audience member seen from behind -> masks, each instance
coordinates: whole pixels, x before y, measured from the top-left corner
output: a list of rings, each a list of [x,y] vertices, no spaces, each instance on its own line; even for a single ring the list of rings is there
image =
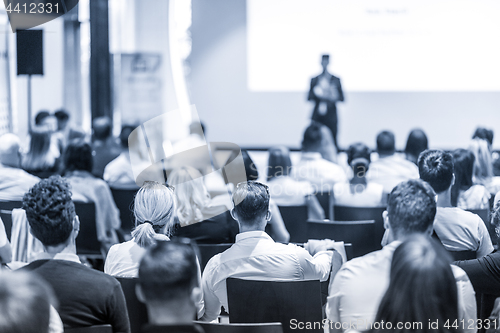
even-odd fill
[[[453,158],[451,154],[440,150],[426,150],[419,156],[419,168],[420,178],[430,184],[437,194],[437,211],[434,223],[434,232],[444,246],[447,251],[476,251],[477,259],[490,253],[494,250],[487,228],[481,218],[477,215],[452,206],[451,197],[452,186],[455,180]]]
[[[405,151],[405,156],[407,160],[412,162],[417,165],[419,154],[424,151],[428,149],[428,139],[424,131],[420,129],[415,129],[410,132],[407,141]]]
[[[463,149],[458,149],[452,152],[454,163],[454,168],[455,182],[451,190],[451,202],[453,206],[463,209],[489,209],[489,205],[490,193],[483,185],[474,185],[473,180],[474,162],[475,158],[473,153],[471,151]]]
[[[395,152],[395,138],[393,133],[389,131],[383,131],[377,135],[376,143],[377,147],[378,159],[371,163],[370,170],[367,174],[368,181],[371,181],[382,185],[386,193],[390,193],[395,186],[401,182],[418,178],[418,169],[416,165]]]
[[[369,148],[362,143],[355,143],[350,146],[347,151],[347,161],[352,170],[353,175],[349,182],[335,184],[334,191],[335,204],[345,206],[372,207],[376,207],[385,204],[387,195],[384,191],[383,186],[367,180],[366,175],[369,169],[371,160],[371,152]]]
[[[308,205],[308,214],[310,219],[317,219],[324,220],[325,214],[314,193],[314,189],[308,181],[298,181],[289,176],[293,168],[288,148],[281,146],[277,146],[270,149],[269,153],[267,173],[267,182],[269,186],[272,200],[279,206],[299,206]]]
[[[457,333],[462,331],[456,327],[452,327],[454,323],[458,322],[458,299],[457,288],[454,275],[450,265],[451,259],[444,249],[435,240],[419,235],[407,240],[395,250],[391,264],[390,281],[387,291],[381,301],[375,321],[379,323],[384,322],[386,328],[392,325],[391,329],[372,329],[371,332],[418,333]],[[434,328],[430,323],[437,323]],[[398,322],[403,324],[398,328]],[[447,322],[449,327],[444,327]]]
[[[21,201],[25,193],[41,179],[28,173],[20,168],[21,159],[20,152],[20,143],[19,139],[16,135],[9,133],[0,136],[0,172],[2,176],[0,178],[0,201]]]
[[[346,176],[343,169],[336,164],[324,159],[321,154],[322,150],[323,136],[322,125],[316,122],[312,122],[307,128],[304,133],[302,144],[302,154],[300,162],[294,166],[291,176],[295,179],[301,181],[308,181],[313,187],[316,192],[328,192],[332,190],[335,183],[346,181]]]
[[[93,163],[91,146],[82,140],[77,139],[70,142],[66,149],[64,157],[65,171],[64,176],[72,187],[73,201],[93,202],[95,205],[97,236],[101,244],[103,251],[107,252],[112,245],[118,243],[116,230],[120,228],[121,222],[119,216],[119,211],[115,203],[108,185],[102,180],[96,177],[91,174]]]
[[[97,177],[102,179],[106,165],[120,155],[121,149],[112,134],[112,120],[108,117],[98,117],[93,120],[93,130],[92,151],[94,163],[93,164],[92,174]]]
[[[21,165],[23,169],[31,174],[40,178],[47,178],[58,173],[60,152],[59,153],[58,147],[52,144],[51,133],[46,130],[32,130],[31,135],[29,149],[25,155],[21,158]]]
[[[51,312],[51,303],[55,303],[55,298],[51,289],[45,281],[27,272],[10,272],[6,271],[0,274],[0,332],[5,333],[49,333],[49,327]]]
[[[488,146],[488,141],[481,139],[477,138],[472,140],[468,148],[475,156],[474,171],[474,183],[485,186],[488,191],[492,194],[497,194],[500,190],[500,177],[493,177],[493,163],[491,153]]]
[[[344,264],[335,276],[329,288],[329,294],[326,309],[326,317],[333,322],[333,327],[342,325],[359,331],[370,329],[365,324],[374,322],[381,301],[389,285],[389,274],[394,251],[403,241],[422,235],[430,238],[433,230],[433,223],[436,212],[435,192],[426,182],[417,179],[399,183],[389,195],[387,211],[383,213],[384,224],[393,241],[379,250],[358,258],[353,259]],[[474,290],[465,272],[456,266],[452,266],[453,272],[459,293],[459,320],[476,320],[476,304]],[[463,331],[472,333],[476,332],[476,328],[469,329],[467,328]],[[352,328],[350,323],[355,323],[358,327]]]
[[[278,242],[287,243],[290,239],[290,234],[286,228],[277,204],[271,199],[269,204],[270,208],[271,216],[270,220],[268,222],[270,235],[274,240]],[[242,155],[246,174],[246,179],[249,181],[256,181],[259,177],[259,173],[257,168],[255,164],[246,150],[241,150]],[[233,201],[231,205],[233,205]]]
[[[489,149],[491,150],[493,142],[494,134],[495,133],[491,130],[483,127],[477,127],[472,137],[472,139],[477,139],[475,138],[486,140],[488,144]]]
[[[135,126],[123,126],[120,135],[120,140],[122,148],[121,154],[105,166],[103,178],[108,183],[111,188],[122,189],[135,189],[138,187],[134,176],[130,159],[128,142],[129,136],[135,128]]]
[[[21,269],[32,271],[51,285],[60,304],[60,314],[65,329],[98,325],[111,324],[114,332],[130,332],[128,314],[124,296],[119,282],[111,276],[89,268],[82,264],[76,254],[75,240],[79,231],[80,223],[75,214],[75,210],[71,195],[70,187],[67,181],[59,176],[53,176],[39,182],[26,194],[23,200],[23,205],[32,234],[43,244],[44,252],[37,254],[34,261]]]
[[[70,125],[70,116],[68,112],[63,109],[58,109],[54,114],[57,121],[57,130],[54,134],[59,141],[62,153],[66,147],[67,147],[68,143],[75,139],[85,139],[86,135],[84,131],[76,128]]]
[[[171,189],[155,181],[149,181],[144,183],[135,196],[133,206],[135,221],[135,228],[132,232],[132,239],[123,243],[113,245],[109,251],[105,263],[104,272],[110,275],[120,277],[133,278],[137,277],[139,263],[147,248],[155,244],[160,240],[169,240],[170,232],[172,228],[175,209],[174,195]]]
[[[166,332],[204,333],[202,329],[192,321],[196,314],[196,305],[202,294],[197,274],[197,261],[193,245],[174,242],[159,242],[147,251],[140,263],[139,270],[139,278],[137,290],[138,298],[145,303],[148,311],[149,324],[143,327],[141,333]]]
[[[477,294],[500,295],[500,285],[498,282],[500,279],[500,252],[495,251],[481,258],[469,260],[457,261],[454,264],[464,269],[471,281]],[[494,208],[491,214],[491,223],[497,236],[497,243],[499,242],[500,230],[500,204],[497,203]]]
[[[271,213],[269,209],[269,191],[268,186],[257,182],[251,181],[239,184],[232,195],[235,206],[231,213],[240,226],[240,232],[236,237],[235,244],[222,253],[216,255],[210,259],[203,273],[202,283],[205,305],[205,313],[202,319],[211,321],[217,318],[221,309],[221,304],[229,313],[226,286],[226,278],[233,277],[255,280],[287,281],[312,279],[327,280],[332,269],[332,262],[342,261],[339,252],[326,250],[334,246],[334,242],[328,240],[308,242],[305,249],[292,244],[275,243],[264,230],[271,217]]]
[[[168,178],[168,183],[176,188],[174,192],[176,204],[175,217],[175,227],[172,234],[175,236],[186,237],[194,240],[198,243],[234,243],[235,237],[238,232],[238,224],[230,216],[229,211],[232,207],[230,200],[227,195],[211,198],[203,181],[204,178],[200,172],[192,167],[186,166],[173,171]]]

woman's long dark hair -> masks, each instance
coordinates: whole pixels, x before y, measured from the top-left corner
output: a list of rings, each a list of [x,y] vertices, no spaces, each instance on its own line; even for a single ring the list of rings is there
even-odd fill
[[[385,329],[374,328],[371,332],[412,333],[450,333],[459,331],[450,325],[458,319],[458,300],[456,282],[450,265],[451,259],[442,246],[429,237],[418,235],[411,238],[396,249],[392,260],[389,287],[380,304],[375,322],[380,324],[382,320],[386,323]],[[439,325],[437,331],[429,327],[429,321],[434,322],[438,320]],[[450,324],[449,329],[443,326],[448,319]],[[392,328],[388,330],[387,323],[391,323]],[[402,327],[397,328],[397,323],[403,323]],[[420,327],[417,323],[421,323]]]
[[[470,151],[465,149],[457,149],[451,154],[453,155],[454,165],[455,183],[452,187],[451,192],[451,202],[454,207],[456,207],[458,202],[458,198],[461,191],[465,191],[469,189],[473,184],[473,175],[475,158],[474,154]]]

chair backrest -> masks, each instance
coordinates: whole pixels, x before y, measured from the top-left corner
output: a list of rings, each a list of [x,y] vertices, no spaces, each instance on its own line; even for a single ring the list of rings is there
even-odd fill
[[[377,250],[379,247],[373,236],[375,231],[375,220],[361,221],[329,221],[309,220],[307,224],[308,236],[309,239],[323,239],[327,238],[337,241],[344,241],[344,243],[352,243],[352,253],[353,257],[361,256],[371,252]]]
[[[234,244],[228,243],[224,243],[226,244],[198,244],[198,246],[200,254],[200,267],[202,272],[204,271],[205,267],[210,259],[217,254],[223,252],[232,246]]]
[[[290,235],[290,242],[299,243],[303,242],[307,242],[306,227],[307,229],[308,210],[307,206],[303,205],[304,206],[279,206],[279,209],[284,222],[285,226],[288,231]]]
[[[202,322],[196,321],[195,323],[201,326],[205,333],[283,333],[282,324],[278,322],[276,323],[267,323],[245,324],[222,324],[216,323]]]
[[[99,325],[86,327],[65,329],[64,332],[67,333],[113,333],[113,329],[111,325],[107,324],[108,325]]]
[[[139,189],[117,189],[111,188],[112,195],[116,205],[120,212],[121,226],[121,230],[126,234],[130,234],[132,230],[135,226],[135,221],[132,209],[134,198],[138,190]]]
[[[0,217],[2,220],[4,224],[6,233],[9,240],[10,241],[11,240],[12,220],[12,210],[16,208],[21,208],[22,206],[22,201],[0,201]]]
[[[148,323],[148,318],[147,309],[144,303],[140,302],[137,297],[136,292],[136,286],[138,279],[136,278],[117,278],[121,285],[126,300],[128,313],[130,322],[131,333],[140,333],[142,326]]]
[[[84,255],[101,255],[101,246],[99,241],[97,237],[96,220],[95,213],[95,204],[92,202],[74,202],[76,215],[78,215],[80,223],[80,229],[76,240],[76,244],[77,254]]]
[[[325,218],[329,219],[330,220],[334,220],[335,218],[333,207],[334,201],[333,192],[319,192],[315,194],[317,199],[319,203],[323,209],[325,214]]]
[[[374,235],[373,237],[377,245],[377,249],[382,249],[381,243],[385,230],[384,226],[383,215],[382,215],[386,208],[385,206],[375,207],[354,207],[335,205],[333,209],[334,209],[335,220],[340,221],[358,221],[375,220],[375,226]]]
[[[321,322],[322,318],[321,290],[319,280],[287,281],[265,281],[245,280],[233,278],[226,278],[229,313],[229,319],[231,323],[262,323],[281,322],[285,333],[297,331],[289,324],[295,320],[298,322]],[[309,332],[324,332],[320,327],[316,327]]]

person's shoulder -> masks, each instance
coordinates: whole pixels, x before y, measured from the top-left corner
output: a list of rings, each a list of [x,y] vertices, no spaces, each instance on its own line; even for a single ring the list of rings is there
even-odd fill
[[[331,81],[340,81],[340,77],[336,76],[332,74],[331,77]]]
[[[452,264],[451,266],[453,275],[454,275],[456,282],[459,282],[470,283],[470,280],[467,274],[462,268]]]

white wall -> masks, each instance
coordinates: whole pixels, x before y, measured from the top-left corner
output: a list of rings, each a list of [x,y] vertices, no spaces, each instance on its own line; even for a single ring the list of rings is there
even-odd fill
[[[247,87],[246,0],[193,0],[192,53],[190,59],[191,71],[188,80],[192,103],[196,105],[200,117],[207,126],[207,134],[210,141],[229,141],[244,146],[268,146],[276,144],[283,144],[293,147],[299,147],[303,130],[307,125],[313,105],[306,101],[306,90],[302,93],[271,92],[267,93],[250,92]],[[397,148],[403,149],[409,131],[415,127],[421,127],[426,131],[432,147],[441,148],[465,147],[476,126],[481,125],[494,129],[497,136],[493,146],[500,149],[500,92],[440,93],[366,93],[345,91],[346,102],[339,105],[339,142],[342,148],[356,141],[363,141],[374,148],[376,134],[383,129],[395,131]]]
[[[34,118],[39,110],[46,110],[53,112],[57,109],[63,107],[63,73],[64,69],[63,52],[63,22],[62,17],[51,21],[33,29],[43,29],[43,47],[44,75],[32,75],[32,115]],[[27,96],[27,75],[17,76],[15,34],[8,32],[11,37],[12,62],[11,71],[13,91],[14,131],[22,138],[26,137],[28,130]]]

